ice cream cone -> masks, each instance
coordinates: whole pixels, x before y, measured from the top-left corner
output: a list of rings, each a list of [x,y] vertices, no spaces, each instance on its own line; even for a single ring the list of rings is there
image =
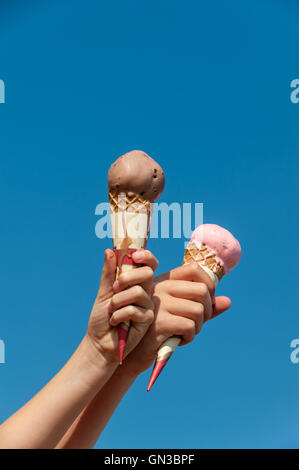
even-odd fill
[[[158,352],[156,361],[153,368],[148,386],[146,391],[149,391],[155,382],[165,366],[170,358],[173,352],[181,341],[181,338],[177,336],[174,336],[163,343]]]
[[[141,265],[133,263],[132,254],[139,249],[145,249],[148,240],[151,218],[153,204],[136,194],[113,191],[109,191],[110,210],[113,241],[113,247],[116,254],[117,262],[117,266],[116,279],[122,272],[131,270]],[[125,348],[130,326],[130,322],[125,322],[118,326],[119,350],[119,358],[120,364],[122,364],[124,355]]]
[[[186,248],[183,261],[183,265],[184,265],[194,262],[198,263],[207,273],[211,278],[216,286],[226,272],[225,271],[224,264],[216,253],[216,252],[204,243],[197,244],[193,242],[192,237]],[[155,382],[176,348],[181,343],[181,338],[178,336],[174,336],[164,342],[159,349],[157,356],[157,359],[152,372],[147,390],[148,392]],[[215,231],[224,237],[230,242],[235,241],[232,245],[231,251],[236,254],[235,258],[227,271],[233,267],[238,263],[241,252],[239,243],[231,234],[221,227],[211,225],[208,227],[216,227]],[[226,248],[226,243],[222,243],[222,248]],[[226,259],[227,255],[222,257]],[[238,249],[240,249],[240,253],[238,253]]]
[[[134,269],[137,265],[132,261],[132,255],[135,250],[145,248],[149,233],[153,203],[158,199],[162,192],[164,187],[165,181],[164,173],[161,167],[157,162],[144,152],[139,150],[133,150],[119,157],[110,167],[108,174],[108,183],[113,240],[114,250],[117,257],[117,269],[116,278],[122,271]],[[119,328],[119,341],[120,363],[122,363],[125,345],[129,331],[130,323],[124,323]]]

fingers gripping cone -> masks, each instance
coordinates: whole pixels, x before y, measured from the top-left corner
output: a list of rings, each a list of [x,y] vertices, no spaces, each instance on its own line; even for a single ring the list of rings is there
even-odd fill
[[[241,254],[241,248],[239,242],[225,229],[216,225],[208,224],[197,227],[193,233],[191,239],[186,248],[184,256],[183,265],[195,262],[199,264],[213,280],[215,288],[224,275],[239,262]],[[177,336],[173,336],[164,342],[157,353],[157,357],[150,379],[147,389],[149,391],[172,355],[176,348],[181,343],[181,337]]]
[[[122,272],[131,270],[141,266],[133,262],[132,255],[137,249],[145,249],[147,242],[149,233],[151,218],[153,204],[136,194],[128,194],[124,192],[109,191],[110,210],[113,240],[113,247],[116,254],[117,266],[116,279]],[[122,364],[130,326],[130,322],[123,322],[118,328],[119,362]]]
[[[164,342],[160,348],[157,354],[157,358],[153,369],[147,389],[149,391],[155,382],[170,358],[177,347],[181,341],[181,337],[177,336],[173,336]],[[183,264],[184,265],[195,261],[201,264],[200,261],[203,257],[203,253],[207,249],[205,248],[201,251],[196,248],[193,244],[189,243],[186,249]],[[220,279],[220,277],[212,271],[206,266],[201,265],[210,276],[214,282],[216,286]],[[219,275],[220,275],[222,269],[218,269]],[[212,258],[210,256],[209,261],[212,262]]]

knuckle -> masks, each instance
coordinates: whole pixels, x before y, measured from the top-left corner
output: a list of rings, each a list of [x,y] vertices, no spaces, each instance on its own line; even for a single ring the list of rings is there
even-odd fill
[[[126,284],[128,279],[128,277],[127,273],[123,273],[119,275],[117,279],[120,286],[122,286]]]
[[[190,264],[189,267],[191,273],[196,276],[200,272],[200,268],[198,264],[199,263],[194,262]]]
[[[140,299],[143,295],[143,288],[139,285],[137,285],[133,287],[133,294],[136,299]]]
[[[199,317],[203,316],[204,312],[204,308],[203,304],[199,303],[195,303],[197,304],[194,307],[194,314]]]
[[[154,311],[155,309],[155,304],[153,300],[150,296],[148,296],[147,309],[150,310]]]
[[[116,297],[114,294],[111,298],[110,302],[110,306],[113,308],[115,308],[117,304],[116,301]]]
[[[152,323],[154,319],[154,311],[152,309],[148,309],[146,312],[146,316],[148,323]]]
[[[111,318],[111,320],[113,323],[117,323],[118,321],[118,317],[119,317],[117,312],[113,313],[113,314]]]
[[[208,293],[209,294],[213,295],[215,291],[215,286],[214,281],[211,280],[213,279],[209,279],[206,285],[207,285]]]
[[[153,270],[148,266],[146,266],[142,269],[144,269],[145,274],[147,278],[147,279],[152,280],[154,275]]]
[[[198,289],[199,295],[204,296],[204,298],[207,294],[208,296],[208,288],[206,284],[204,283],[199,283],[198,285]]]
[[[195,331],[195,325],[194,321],[190,320],[189,321],[185,323],[184,328],[184,334],[191,336]]]
[[[128,307],[127,305],[126,311],[127,309],[127,314],[131,316],[135,315],[137,311],[137,308],[133,305],[129,305]]]

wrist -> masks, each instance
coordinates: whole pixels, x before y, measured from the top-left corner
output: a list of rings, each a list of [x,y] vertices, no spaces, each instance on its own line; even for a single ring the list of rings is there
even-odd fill
[[[134,368],[131,368],[129,363],[125,360],[122,365],[119,365],[113,375],[113,380],[114,384],[117,384],[117,387],[123,394],[127,392],[127,391],[133,384],[137,378],[139,374]]]
[[[129,355],[125,360],[123,364],[120,366],[118,370],[129,376],[133,382],[144,370],[144,368],[140,367],[140,365],[134,358]]]
[[[88,349],[90,350],[90,355],[92,360],[96,362],[100,361],[104,363],[109,367],[117,367],[119,364],[119,359],[117,342],[113,345],[113,338],[105,338],[98,339],[100,338],[95,337],[94,333],[87,330],[84,338],[84,342],[88,345]]]
[[[88,336],[87,334],[82,340],[79,346],[78,351],[83,358],[86,365],[86,370],[90,370],[95,377],[104,378],[107,376],[108,380],[115,371],[118,365],[116,362],[112,362],[107,360],[99,351],[95,346]]]

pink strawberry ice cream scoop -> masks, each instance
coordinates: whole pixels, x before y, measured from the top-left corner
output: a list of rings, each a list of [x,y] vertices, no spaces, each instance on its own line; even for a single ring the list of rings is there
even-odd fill
[[[204,224],[197,227],[192,234],[190,241],[195,244],[199,250],[204,245],[216,255],[216,260],[223,266],[225,274],[226,274],[237,265],[241,257],[241,246],[237,239],[227,230],[215,224]]]

